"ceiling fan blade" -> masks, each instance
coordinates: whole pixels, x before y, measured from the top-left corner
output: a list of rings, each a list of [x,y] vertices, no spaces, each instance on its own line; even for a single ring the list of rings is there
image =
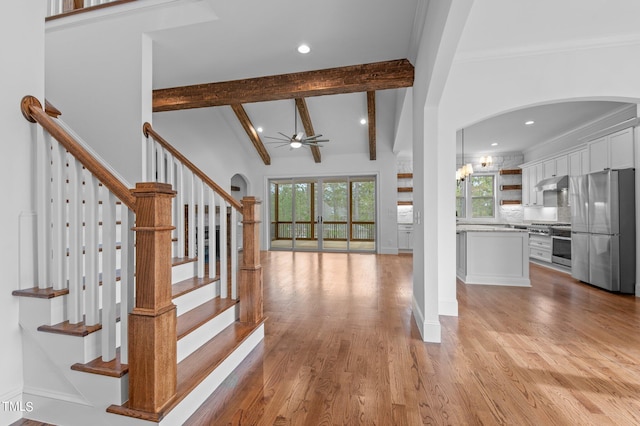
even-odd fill
[[[264,138],[268,139],[272,139],[278,141],[282,141],[289,142],[290,140],[291,139],[286,139],[275,137],[265,136]],[[266,142],[269,143],[275,143],[273,142]]]
[[[331,140],[325,139],[318,139],[316,140],[308,141],[308,143],[313,143],[324,142],[328,142]]]
[[[279,134],[286,138],[286,140],[287,140],[291,141],[292,139],[292,138],[285,134],[281,132],[278,132],[278,134]]]
[[[318,135],[314,135],[306,137],[305,140],[309,140],[316,139],[322,136],[322,134],[316,134]]]

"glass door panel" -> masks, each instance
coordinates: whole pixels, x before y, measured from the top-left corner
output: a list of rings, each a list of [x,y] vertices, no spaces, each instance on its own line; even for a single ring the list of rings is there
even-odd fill
[[[282,249],[291,249],[293,246],[293,206],[292,202],[293,186],[291,180],[274,180],[270,182],[270,228],[271,248]]]
[[[348,250],[349,229],[348,224],[349,211],[348,194],[348,183],[346,178],[341,178],[337,179],[322,179],[321,228],[322,228],[321,241],[321,248],[325,250],[336,250],[343,251]]]
[[[350,182],[350,194],[351,204],[350,211],[351,215],[350,226],[350,250],[376,250],[375,244],[376,224],[375,220],[376,204],[376,186],[374,177],[363,177],[361,178],[352,178]]]
[[[294,184],[294,232],[293,247],[300,249],[312,249],[317,250],[318,246],[316,230],[316,214],[315,210],[317,193],[315,180],[309,181],[298,180]]]

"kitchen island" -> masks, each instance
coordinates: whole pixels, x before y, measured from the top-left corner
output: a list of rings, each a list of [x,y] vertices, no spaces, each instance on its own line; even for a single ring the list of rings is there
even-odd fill
[[[473,225],[458,225],[456,230],[457,236],[457,277],[466,284],[477,284],[530,287],[529,270],[529,260],[528,233],[526,229],[501,225]]]

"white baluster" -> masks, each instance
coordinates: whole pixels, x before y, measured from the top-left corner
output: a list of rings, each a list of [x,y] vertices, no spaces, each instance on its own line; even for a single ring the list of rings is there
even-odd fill
[[[128,314],[131,313],[134,307],[134,293],[135,287],[134,276],[135,270],[134,261],[135,257],[134,246],[134,233],[133,229],[135,218],[134,212],[122,205],[123,211],[121,223],[121,233],[122,237],[121,248],[121,308],[120,323],[121,337],[120,362],[125,364],[128,363]]]
[[[36,168],[37,178],[37,215],[38,267],[38,287],[44,289],[50,286],[51,233],[51,211],[52,207],[51,198],[51,176],[52,172],[51,161],[51,136],[39,129],[38,133],[40,141],[37,145],[37,164]]]
[[[69,294],[67,299],[68,319],[71,324],[76,324],[82,321],[82,306],[83,290],[82,286],[83,272],[83,257],[82,228],[83,224],[82,209],[82,165],[70,155],[67,158],[69,173],[69,221],[68,225],[69,233],[69,247],[68,251],[69,271]]]
[[[166,167],[166,183],[170,184],[175,191],[175,187],[176,188],[174,180],[175,179],[174,172],[174,159],[172,155],[168,152],[166,154],[167,169]],[[177,230],[174,229],[172,232],[171,253],[172,257],[176,257],[176,248],[173,240],[176,236]],[[175,196],[172,200],[172,222],[175,227],[176,207],[177,205]]]
[[[208,268],[209,278],[214,279],[217,273],[217,268],[216,233],[216,200],[215,194],[212,189],[208,187],[209,214],[208,216],[209,238],[209,270]]]
[[[237,281],[238,259],[237,236],[237,211],[233,206],[230,210],[230,244],[231,280],[231,299],[237,299]]]
[[[204,278],[205,264],[205,241],[206,237],[205,228],[205,219],[206,213],[204,199],[204,184],[201,179],[197,178],[196,181],[196,194],[198,214],[197,217],[197,251],[198,255],[197,266],[197,278]]]
[[[143,159],[143,176],[145,177],[146,181],[151,182],[156,180],[152,176],[152,171],[153,155],[155,142],[151,137],[147,137],[144,144]]]
[[[97,179],[87,171],[85,177],[85,272],[84,276],[85,296],[85,324],[88,326],[98,324],[100,320],[99,315],[99,269],[98,265],[99,255],[98,247],[99,243],[99,211],[98,207],[99,195],[99,187]]]
[[[148,164],[150,174],[149,177],[149,181],[154,182],[158,182],[157,171],[157,150],[158,144],[154,142],[151,138],[152,141],[149,161],[149,166]]]
[[[195,204],[195,194],[194,181],[195,177],[193,173],[189,173],[186,182],[188,202],[188,236],[187,234],[188,242],[188,256],[191,258],[195,257],[196,247],[195,243],[196,241]]]
[[[115,358],[116,350],[116,331],[115,327],[116,319],[116,248],[116,200],[114,195],[109,192],[102,203],[103,218],[102,267],[102,340],[102,361],[110,361]]]
[[[54,289],[61,289],[66,288],[67,284],[66,279],[66,215],[65,172],[66,168],[65,157],[65,150],[61,145],[54,143],[52,155],[53,157],[53,174],[52,178],[53,192],[52,235],[52,262],[53,284]]]
[[[157,153],[157,182],[166,183],[165,166],[165,154],[164,149],[162,146],[158,146]]]
[[[220,225],[219,241],[220,257],[220,298],[229,298],[227,280],[228,282],[228,275],[227,271],[228,267],[227,248],[227,215],[226,202],[221,198],[219,203],[220,207],[219,221]]]
[[[174,189],[177,191],[175,199],[175,207],[174,222],[176,227],[177,243],[177,250],[175,255],[180,258],[185,257],[185,231],[184,226],[185,214],[184,210],[185,200],[184,169],[181,163],[176,163],[176,185]]]

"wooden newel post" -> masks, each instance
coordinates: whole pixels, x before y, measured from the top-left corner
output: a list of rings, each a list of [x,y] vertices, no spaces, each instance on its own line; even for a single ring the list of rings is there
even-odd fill
[[[260,216],[260,206],[261,202],[254,197],[243,197],[242,201],[243,209],[243,247],[242,264],[240,268],[239,287],[240,311],[240,316],[239,321],[244,322],[255,323],[260,322],[263,318],[263,278],[262,267],[260,263],[260,236],[259,232]]]
[[[129,318],[129,408],[156,413],[176,394],[177,372],[177,351],[176,306],[172,303],[171,280],[171,233],[173,229],[171,204],[175,193],[169,184],[157,183],[138,183],[132,192],[136,199],[136,289],[136,304]]]

